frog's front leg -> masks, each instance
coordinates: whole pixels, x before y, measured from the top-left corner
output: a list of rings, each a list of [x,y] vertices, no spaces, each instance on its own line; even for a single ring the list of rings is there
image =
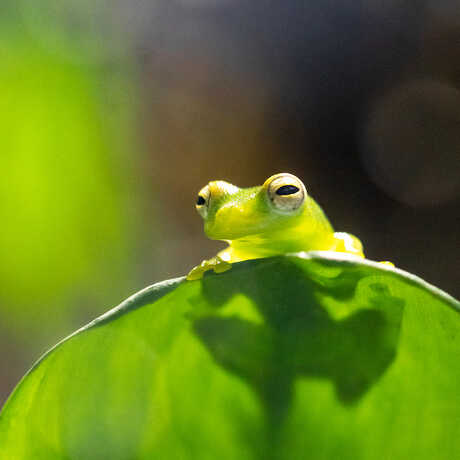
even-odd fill
[[[360,257],[364,257],[363,248],[361,241],[353,235],[347,233],[341,232],[334,232],[335,247],[334,251],[350,253],[356,255]],[[390,266],[394,266],[393,262],[387,261],[380,261],[379,263]]]
[[[212,258],[207,260],[203,260],[201,264],[193,268],[188,274],[186,278],[188,280],[194,280],[201,279],[206,271],[212,270],[216,273],[222,273],[232,268],[232,264],[228,261],[230,260],[230,256],[226,250],[224,250],[219,252],[216,256]]]
[[[333,236],[334,236],[334,251],[348,253],[353,254],[360,257],[364,257],[363,248],[361,241],[353,235],[343,232],[335,232]]]

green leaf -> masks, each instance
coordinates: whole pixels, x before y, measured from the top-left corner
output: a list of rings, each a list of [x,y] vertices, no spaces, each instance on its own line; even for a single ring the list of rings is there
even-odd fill
[[[0,27],[0,49],[3,55],[0,70],[0,98],[3,108],[0,112],[0,167],[3,172],[0,184],[0,252],[2,260],[0,267],[0,335],[6,330],[25,346],[27,342],[43,342],[40,329],[34,328],[40,313],[48,317],[47,344],[75,313],[74,302],[67,301],[66,308],[62,308],[63,299],[72,299],[77,290],[84,297],[98,281],[99,298],[115,297],[127,284],[136,237],[136,200],[132,198],[134,189],[126,187],[126,183],[138,181],[121,155],[135,155],[129,131],[129,122],[123,119],[132,108],[114,88],[125,95],[130,87],[122,76],[107,77],[107,71],[92,65],[75,65],[72,49],[51,52],[22,30],[10,34]],[[107,294],[108,278],[118,280]],[[63,37],[56,36],[53,43],[62,45]]]
[[[0,415],[0,442],[2,458],[13,459],[263,459],[454,459],[460,450],[460,302],[411,274],[387,266],[335,253],[305,253],[239,263],[222,275],[207,275],[202,281],[188,282],[181,277],[146,288],[57,345],[34,366],[16,388]]]

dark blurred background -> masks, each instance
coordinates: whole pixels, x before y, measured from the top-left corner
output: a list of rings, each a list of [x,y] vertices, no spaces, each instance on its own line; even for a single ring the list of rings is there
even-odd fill
[[[2,178],[0,182],[0,404],[33,361],[52,344],[149,283],[184,274],[195,264],[214,254],[221,245],[204,239],[201,220],[193,208],[198,189],[211,179],[224,179],[241,186],[259,185],[270,175],[284,170],[302,177],[310,194],[319,201],[337,230],[355,233],[362,239],[369,259],[391,261],[459,298],[460,162],[460,2],[455,0],[278,0],[64,0],[3,0],[0,9],[0,151]]]

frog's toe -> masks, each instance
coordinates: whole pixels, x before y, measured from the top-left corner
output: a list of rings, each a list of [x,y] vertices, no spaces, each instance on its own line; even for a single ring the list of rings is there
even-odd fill
[[[204,260],[201,264],[193,268],[188,274],[186,278],[188,280],[196,280],[201,279],[206,271],[212,270],[216,273],[223,273],[231,268],[231,263],[225,261],[218,256],[217,256],[208,260]]]
[[[214,268],[214,272],[217,273],[222,273],[231,269],[232,265],[232,264],[225,261],[221,259],[219,259]]]
[[[190,281],[195,280],[201,279],[202,278],[205,271],[202,266],[196,266],[187,274],[186,279]]]
[[[395,266],[392,262],[388,261],[380,261],[379,263],[393,267]]]

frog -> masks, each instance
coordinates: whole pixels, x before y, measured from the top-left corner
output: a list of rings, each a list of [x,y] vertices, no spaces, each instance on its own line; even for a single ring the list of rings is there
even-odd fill
[[[292,173],[279,173],[271,176],[260,186],[241,188],[223,180],[211,181],[200,190],[196,202],[196,209],[204,221],[204,232],[210,239],[224,241],[229,245],[210,259],[205,260],[191,270],[185,278],[190,281],[201,279],[205,273],[212,270],[216,273],[222,273],[231,269],[232,263],[304,251],[331,251],[350,254],[364,259],[363,245],[357,237],[348,233],[335,231],[322,209],[307,191],[303,182]]]

